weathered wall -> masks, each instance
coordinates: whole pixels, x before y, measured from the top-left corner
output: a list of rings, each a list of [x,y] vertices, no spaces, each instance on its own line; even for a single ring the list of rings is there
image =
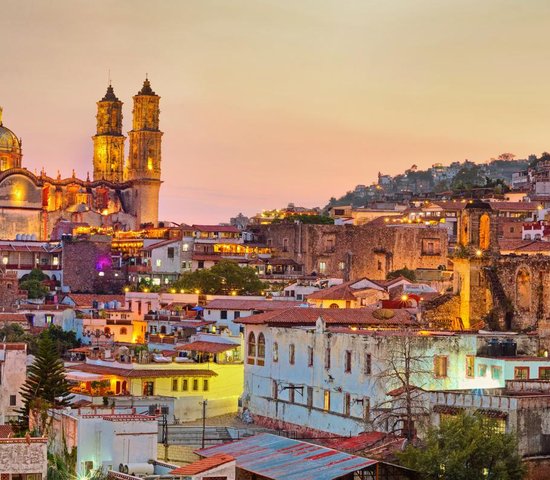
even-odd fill
[[[447,263],[447,231],[443,228],[415,225],[392,226],[369,224],[360,226],[342,225],[275,224],[258,227],[257,232],[260,238],[275,250],[276,255],[283,258],[290,258],[304,265],[306,275],[314,272],[328,276],[345,277],[352,279],[366,276],[372,279],[385,279],[388,272],[406,267],[410,269],[421,268],[436,268]]]
[[[24,438],[14,438],[12,439],[0,439],[0,473],[23,474],[41,474],[42,478],[46,478],[47,468],[47,438],[32,438],[28,440]]]

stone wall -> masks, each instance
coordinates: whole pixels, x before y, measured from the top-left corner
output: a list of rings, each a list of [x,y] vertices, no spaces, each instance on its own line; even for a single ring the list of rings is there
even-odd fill
[[[304,265],[304,273],[309,274],[314,272],[321,275],[354,279],[365,276],[372,279],[385,279],[388,272],[406,267],[410,269],[423,268],[436,268],[447,265],[447,229],[421,225],[402,225],[368,224],[360,226],[341,225],[275,224],[258,226],[255,232],[259,240],[272,247],[277,257],[292,259]]]
[[[44,479],[46,478],[47,468],[47,438],[11,438],[9,439],[0,439],[0,474],[8,473],[9,474],[41,474]]]
[[[540,457],[536,457],[528,458],[524,459],[524,463],[527,469],[525,480],[546,480],[550,478],[550,456],[544,456]]]

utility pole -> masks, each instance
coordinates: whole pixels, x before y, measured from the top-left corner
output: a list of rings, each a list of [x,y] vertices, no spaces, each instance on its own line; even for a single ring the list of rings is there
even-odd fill
[[[202,406],[202,440],[201,445],[203,450],[205,447],[205,438],[206,418],[206,413],[207,399],[205,399],[201,402]]]

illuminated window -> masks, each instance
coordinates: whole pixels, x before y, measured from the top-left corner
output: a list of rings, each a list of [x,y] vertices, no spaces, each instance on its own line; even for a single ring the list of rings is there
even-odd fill
[[[326,411],[330,411],[330,406],[331,394],[329,390],[325,390],[324,393],[324,402],[323,409]]]
[[[256,352],[256,343],[255,334],[251,331],[248,337],[248,364],[252,364],[252,366],[255,362]]]
[[[345,270],[345,262],[339,262],[338,265],[338,269],[342,271]]]
[[[525,380],[529,379],[529,367],[515,367],[514,370],[514,379],[518,379]]]
[[[260,333],[258,337],[257,349],[258,353],[258,357],[257,364],[261,366],[265,365],[264,364],[265,354],[265,337],[263,333]]]
[[[474,368],[475,360],[475,356],[471,355],[467,355],[466,358],[466,377],[471,378],[475,377],[475,366]]]
[[[550,367],[539,367],[539,379],[546,380],[550,380]]]
[[[278,362],[278,344],[276,341],[273,345],[273,362],[276,363]]]
[[[150,157],[149,156],[147,163],[147,168],[149,171],[153,170],[153,159]]]
[[[161,267],[162,264],[162,260],[160,259],[156,259],[156,265],[157,267]]]
[[[435,356],[434,359],[434,376],[437,378],[442,378],[447,377],[448,359],[446,356]]]
[[[319,273],[324,274],[326,271],[326,266],[327,268],[326,262],[322,261],[320,262],[319,263]]]

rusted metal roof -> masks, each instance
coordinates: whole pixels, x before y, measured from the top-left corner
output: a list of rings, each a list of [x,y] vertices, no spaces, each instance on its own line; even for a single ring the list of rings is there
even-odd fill
[[[188,351],[193,351],[211,353],[219,353],[237,348],[241,345],[230,343],[219,343],[204,341],[196,341],[183,345],[178,346],[174,349],[181,352],[181,350]]]
[[[305,442],[265,433],[228,444],[218,445],[197,451],[201,456],[208,457],[221,454],[234,456],[238,468],[239,468],[273,480],[330,480],[339,478],[347,474],[361,470],[378,463],[378,461],[341,452],[336,450]]]

